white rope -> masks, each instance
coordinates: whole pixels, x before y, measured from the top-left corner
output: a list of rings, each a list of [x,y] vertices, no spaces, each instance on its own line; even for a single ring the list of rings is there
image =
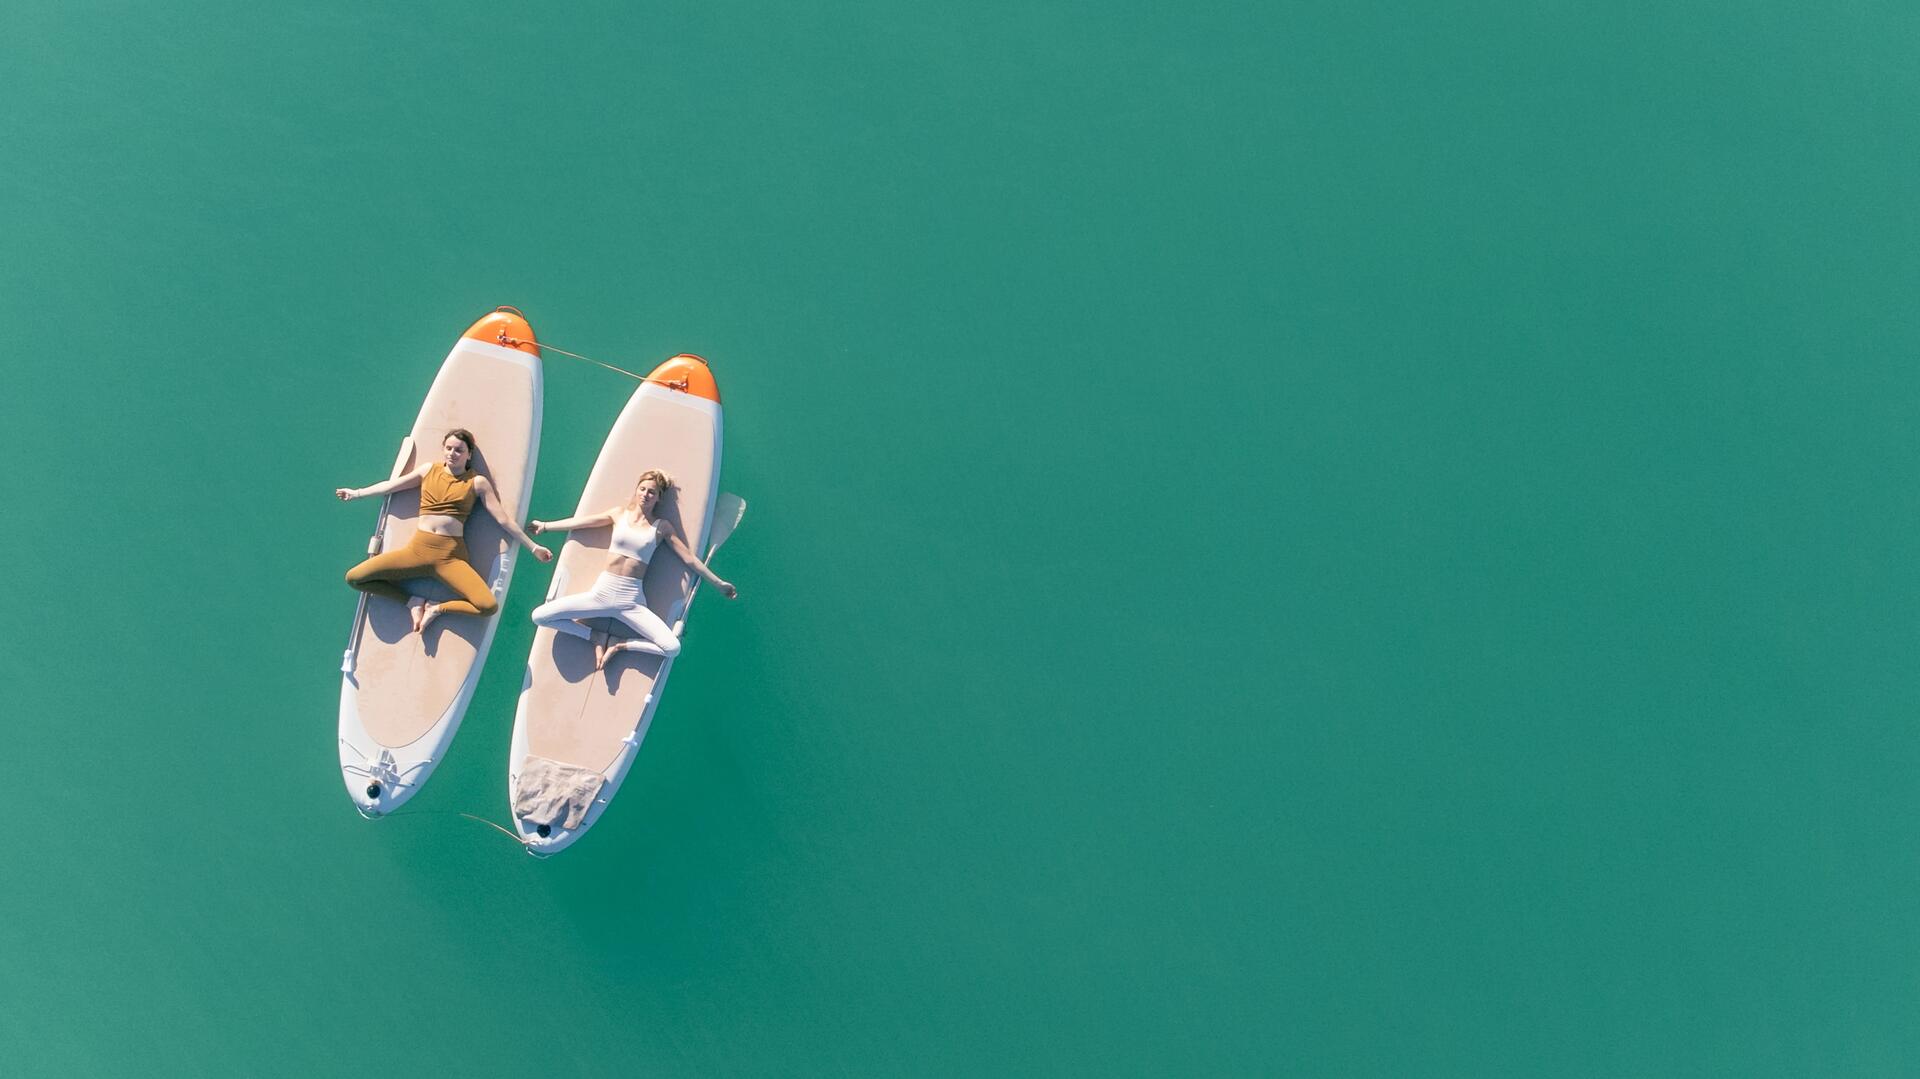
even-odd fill
[[[448,810],[404,809],[386,815],[386,819],[418,815],[457,815],[484,824],[506,836],[518,845],[524,848],[528,845],[518,834],[489,819],[462,811]]]
[[[608,363],[543,342],[529,342],[510,337],[503,330],[499,335],[500,342],[510,347],[530,345],[543,352],[550,351],[590,363],[621,374],[641,382],[665,385],[684,391],[686,387],[686,379],[667,380],[651,378]]]
[[[602,361],[576,353],[542,342],[520,342],[511,338],[506,338],[516,346],[523,343],[529,343],[533,344],[542,351],[551,351],[600,366],[643,382],[648,381],[647,377]]]

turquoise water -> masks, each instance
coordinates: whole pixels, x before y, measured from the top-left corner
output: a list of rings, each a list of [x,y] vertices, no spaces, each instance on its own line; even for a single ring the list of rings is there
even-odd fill
[[[1900,1074],[1920,1068],[1916,794],[1913,446],[1920,20],[1903,6],[1473,4],[1420,13],[1343,6],[887,5],[257,5],[33,4],[10,12],[0,130],[0,308],[14,341],[0,412],[13,575],[0,609],[13,793],[0,902],[0,1060],[9,1074],[361,1074],[384,1065],[442,1073],[1588,1075]],[[613,810],[575,850],[539,864],[460,812],[505,819],[505,745],[545,567],[523,563],[465,729],[409,816],[369,824],[352,813],[334,766],[337,665],[354,599],[341,583],[373,516],[328,494],[377,479],[454,336],[496,303],[523,307],[545,341],[636,368],[685,350],[711,359],[728,400],[725,485],[752,507],[719,562],[743,600],[702,599],[653,732]],[[630,383],[551,355],[535,516],[568,512]]]

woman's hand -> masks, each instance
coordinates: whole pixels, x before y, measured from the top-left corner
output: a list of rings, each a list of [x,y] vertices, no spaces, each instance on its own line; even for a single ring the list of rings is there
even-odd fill
[[[535,559],[543,563],[550,562],[554,556],[553,552],[543,546],[535,546],[532,549]]]
[[[341,488],[336,488],[335,493],[337,498],[342,501],[351,501],[360,497],[360,493],[357,489]]]
[[[535,520],[529,521],[528,530],[531,535],[540,535],[546,530],[547,526],[546,522]]]
[[[725,597],[729,599],[733,599],[737,598],[738,592],[736,587],[730,583],[723,580],[717,582],[716,586]]]

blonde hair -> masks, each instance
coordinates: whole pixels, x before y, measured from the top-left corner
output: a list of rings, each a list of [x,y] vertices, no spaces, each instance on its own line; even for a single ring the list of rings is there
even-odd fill
[[[659,501],[664,501],[666,494],[676,486],[671,475],[660,469],[650,469],[643,472],[635,481],[634,490],[637,494],[640,485],[651,479],[657,484]],[[627,506],[637,513],[639,508],[635,495],[630,495]]]

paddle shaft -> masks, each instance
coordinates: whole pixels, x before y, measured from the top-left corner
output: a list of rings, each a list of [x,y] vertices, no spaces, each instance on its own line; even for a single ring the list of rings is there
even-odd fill
[[[369,594],[362,592],[356,607],[356,614],[348,648],[343,656],[342,673],[350,673],[357,658],[357,651],[364,625]],[[388,518],[393,491],[389,490],[384,496],[374,530],[368,542],[367,553],[370,558],[379,553],[383,534]],[[389,480],[397,478],[411,465],[414,452],[414,440],[410,434],[403,439]]]
[[[730,514],[731,519],[719,535],[714,537],[702,560],[710,564],[710,560],[725,541],[730,537],[744,515],[745,501],[733,495],[722,495],[738,503],[738,508],[721,517],[724,522]],[[685,605],[674,629],[675,637],[680,635],[690,614],[693,601],[704,578],[696,574]]]

